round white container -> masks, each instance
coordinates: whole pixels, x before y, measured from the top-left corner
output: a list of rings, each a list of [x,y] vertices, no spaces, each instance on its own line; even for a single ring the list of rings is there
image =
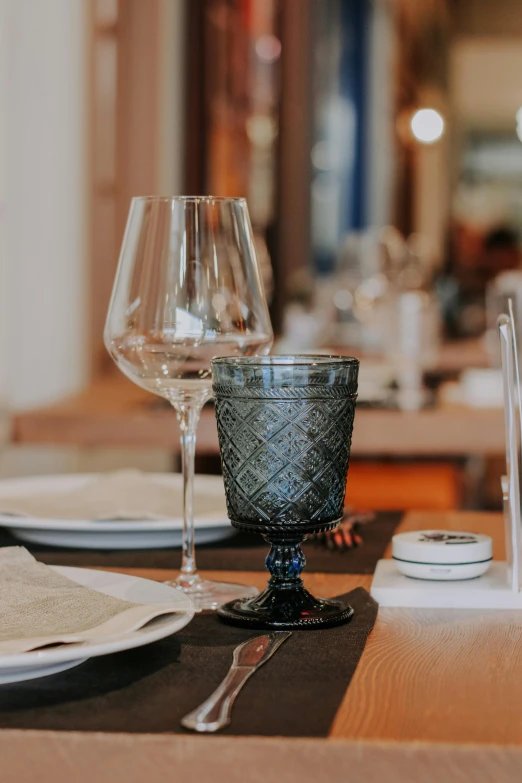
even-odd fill
[[[483,575],[488,569],[492,559],[492,540],[489,536],[461,531],[428,530],[396,534],[392,539],[392,556],[399,571],[409,577],[428,580],[461,580],[474,578]]]

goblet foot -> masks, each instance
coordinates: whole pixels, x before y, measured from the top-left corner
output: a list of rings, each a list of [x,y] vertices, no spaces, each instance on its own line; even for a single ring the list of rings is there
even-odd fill
[[[224,620],[232,624],[261,629],[306,629],[330,627],[347,622],[353,617],[353,609],[346,603],[337,599],[329,600],[315,598],[304,588],[300,574],[306,563],[300,544],[305,536],[279,538],[271,541],[271,548],[265,562],[271,574],[267,588],[256,598],[234,600],[221,607],[217,613]]]
[[[191,598],[196,611],[215,610],[225,603],[240,599],[245,599],[257,596],[259,592],[257,588],[234,583],[218,582],[201,579],[198,574],[190,575],[181,574],[176,580],[167,580],[165,583],[182,591]]]
[[[339,600],[328,600],[316,598],[307,591],[301,583],[288,587],[268,586],[257,598],[234,600],[222,606],[218,611],[218,615],[225,621],[231,624],[258,629],[309,629],[331,627],[347,622],[352,618],[354,611],[347,603]]]

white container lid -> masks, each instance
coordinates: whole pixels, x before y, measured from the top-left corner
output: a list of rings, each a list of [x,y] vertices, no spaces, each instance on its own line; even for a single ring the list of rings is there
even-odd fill
[[[394,559],[420,564],[439,565],[457,564],[462,565],[484,562],[491,560],[493,551],[491,536],[460,531],[436,530],[426,530],[424,531],[415,531],[398,534],[392,537],[392,555]]]

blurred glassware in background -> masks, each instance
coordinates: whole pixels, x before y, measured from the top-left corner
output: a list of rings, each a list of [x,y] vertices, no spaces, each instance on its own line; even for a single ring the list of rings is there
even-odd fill
[[[398,390],[396,399],[399,407],[406,410],[420,409],[425,403],[426,397],[423,381],[424,373],[436,365],[441,337],[441,317],[440,306],[434,287],[435,267],[427,238],[420,234],[412,234],[404,244],[402,255],[398,251],[397,239],[393,244],[397,248],[394,259],[390,256],[388,290],[380,308],[384,353],[388,362],[393,367]]]
[[[440,339],[440,311],[436,296],[431,292],[420,289],[394,291],[389,297],[385,309],[386,334],[385,355],[394,370],[395,380],[398,386],[397,403],[401,409],[414,410],[421,408],[426,402],[426,393],[423,383],[423,374],[436,364]]]
[[[381,358],[383,373],[370,374],[363,389],[365,401],[385,404],[390,398],[390,374],[399,388],[396,396],[399,407],[416,410],[424,404],[426,397],[423,385],[423,374],[436,364],[441,334],[441,310],[434,283],[437,270],[429,241],[423,234],[413,233],[407,239],[393,226],[347,233],[340,244],[334,273],[315,278],[301,273],[292,286],[293,298],[285,312],[283,337],[278,346],[279,350],[290,351],[348,347]]]
[[[463,371],[458,382],[447,382],[440,387],[438,398],[440,403],[444,405],[463,405],[473,408],[502,408],[504,404],[501,368],[471,368]]]
[[[379,353],[382,347],[382,335],[378,315],[378,307],[388,288],[388,281],[384,273],[383,245],[379,231],[371,229],[364,232],[351,232],[344,237],[339,250],[336,269],[332,282],[332,295],[335,315],[330,342],[335,345],[345,345],[356,346],[369,353]]]
[[[382,228],[380,232],[380,236],[383,259],[383,272],[390,283],[395,283],[397,280],[403,267],[406,253],[406,247],[405,240],[401,232],[395,227],[391,225]]]
[[[509,270],[499,273],[486,287],[486,315],[487,329],[485,337],[486,347],[491,364],[496,367],[500,367],[501,362],[500,347],[498,336],[498,317],[502,314],[508,312],[508,300],[512,299],[515,319],[515,325],[518,347],[522,346],[522,270]]]
[[[326,331],[330,317],[328,305],[325,309],[318,304],[321,300],[321,281],[313,279],[309,272],[301,270],[292,276],[289,282],[290,300],[285,309],[283,320],[283,333],[277,344],[277,352],[287,354],[307,351],[318,348],[324,344]]]

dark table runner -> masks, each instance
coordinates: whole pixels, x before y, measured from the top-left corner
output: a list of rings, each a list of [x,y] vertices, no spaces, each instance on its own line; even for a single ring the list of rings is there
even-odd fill
[[[321,546],[306,542],[303,546],[307,561],[306,573],[351,573],[370,574],[374,572],[378,560],[383,557],[386,548],[402,517],[402,512],[379,512],[374,521],[362,526],[363,545],[347,552],[330,551]],[[161,549],[157,550],[122,550],[114,551],[55,549],[27,543],[26,547],[41,561],[45,563],[74,566],[137,568],[179,568],[180,550]],[[220,542],[197,546],[197,568],[204,570],[254,571],[264,571],[264,561],[269,547],[261,536],[241,533],[233,537]],[[5,530],[0,530],[0,546],[11,546],[21,544]]]
[[[147,647],[93,659],[70,671],[28,682],[1,686],[0,728],[38,729],[42,730],[159,733],[181,733],[180,719],[205,700],[224,677],[232,661],[232,651],[237,644],[260,633],[225,625],[213,614],[199,615],[181,632]],[[220,732],[234,735],[293,736],[323,737],[327,735],[364,649],[367,637],[376,619],[377,605],[364,589],[358,587],[346,596],[355,610],[353,622],[333,629],[295,632],[247,682],[236,701],[230,726]]]

